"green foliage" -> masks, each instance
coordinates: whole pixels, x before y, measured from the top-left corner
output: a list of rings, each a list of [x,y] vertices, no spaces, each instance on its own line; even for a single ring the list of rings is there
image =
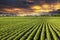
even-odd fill
[[[0,17],[0,40],[59,40],[60,38],[60,17],[45,17],[39,16],[41,17],[37,17],[31,16],[33,17],[26,17],[28,16],[24,17],[14,17],[10,16],[12,17]]]

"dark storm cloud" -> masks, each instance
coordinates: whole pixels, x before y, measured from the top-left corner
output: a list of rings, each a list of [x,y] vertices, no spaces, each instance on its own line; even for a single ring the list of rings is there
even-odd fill
[[[48,3],[53,3],[60,2],[60,0],[44,0]]]
[[[29,5],[32,4],[33,4],[33,3],[25,1],[26,0],[0,0],[0,6],[4,5],[9,6],[16,7],[25,8],[29,8]]]
[[[30,8],[30,5],[39,5],[45,3],[49,3],[47,4],[58,2],[60,2],[60,0],[30,0],[34,2],[29,2],[29,0],[0,0],[0,8],[3,4],[6,8],[6,6],[16,7],[23,8]]]
[[[60,0],[33,0],[35,4],[40,4],[49,3],[47,4],[53,3],[60,2]]]

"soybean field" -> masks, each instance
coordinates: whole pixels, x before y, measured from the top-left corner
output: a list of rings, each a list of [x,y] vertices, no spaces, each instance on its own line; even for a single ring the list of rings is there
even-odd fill
[[[60,40],[60,17],[0,17],[0,40]]]

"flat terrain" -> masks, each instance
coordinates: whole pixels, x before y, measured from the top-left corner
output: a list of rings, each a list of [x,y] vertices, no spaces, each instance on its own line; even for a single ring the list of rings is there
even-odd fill
[[[0,40],[60,40],[60,17],[0,17]]]

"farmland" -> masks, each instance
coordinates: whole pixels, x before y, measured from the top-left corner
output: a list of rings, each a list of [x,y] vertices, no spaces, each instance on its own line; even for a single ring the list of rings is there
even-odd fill
[[[60,17],[0,17],[0,40],[60,40]]]

